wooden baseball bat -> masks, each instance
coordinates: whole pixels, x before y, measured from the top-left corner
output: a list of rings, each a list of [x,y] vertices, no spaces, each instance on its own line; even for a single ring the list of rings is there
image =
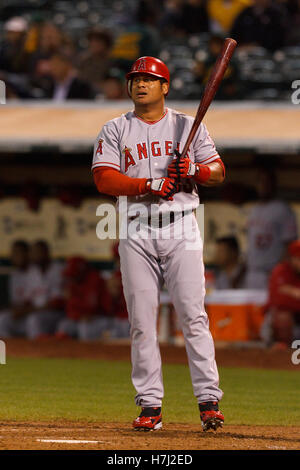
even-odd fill
[[[201,100],[191,129],[181,155],[177,157],[177,161],[185,157],[191,144],[197,130],[205,115],[207,110],[211,103],[222,80],[231,58],[236,47],[237,43],[234,39],[230,38],[226,38],[224,42],[223,47],[217,59],[208,81],[204,90],[203,95]]]

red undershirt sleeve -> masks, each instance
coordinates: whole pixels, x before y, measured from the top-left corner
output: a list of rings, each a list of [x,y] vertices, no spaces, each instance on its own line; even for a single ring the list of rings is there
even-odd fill
[[[107,194],[113,196],[133,196],[137,195],[146,194],[148,191],[146,187],[147,178],[132,178],[125,175],[121,173],[117,170],[112,169],[108,167],[96,167],[93,171],[93,177],[97,188],[100,193]]]
[[[204,183],[210,179],[211,175],[211,170],[208,162],[208,164],[195,163],[200,167],[200,171],[195,175],[193,179],[195,183],[200,184]],[[219,158],[209,163],[215,163],[215,162],[219,163],[222,168],[223,172],[223,177],[225,177],[225,167],[222,160]]]

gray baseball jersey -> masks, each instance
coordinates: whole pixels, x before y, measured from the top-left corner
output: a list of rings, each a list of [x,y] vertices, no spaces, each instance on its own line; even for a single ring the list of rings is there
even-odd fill
[[[286,244],[291,241],[297,238],[297,225],[295,215],[291,209],[285,202],[278,200],[270,200],[272,201],[258,203],[252,210],[249,216],[247,224],[248,236],[247,267],[246,284],[247,288],[254,288],[260,289],[267,288],[269,274],[273,267],[279,262],[283,255]]]
[[[42,307],[50,301],[57,298],[61,298],[63,295],[63,280],[62,275],[63,265],[58,262],[52,262],[46,271],[42,272],[38,267],[34,265],[29,268],[26,281],[27,291],[26,293],[27,297],[31,302],[33,306],[37,308]]]
[[[141,119],[132,111],[108,122],[104,125],[95,142],[92,168],[103,167],[108,167],[118,170],[122,173],[134,178],[159,178],[167,175],[167,167],[173,161],[175,149],[182,151],[192,125],[194,118],[167,107],[164,116],[158,121],[151,124]],[[205,125],[202,123],[199,127],[188,155],[193,162],[208,164],[219,158],[218,153]],[[174,195],[174,200],[179,206],[188,205],[195,209],[198,205],[199,200],[196,188],[192,193],[180,192]],[[167,201],[152,195],[145,195],[129,198],[128,203],[142,202],[146,205],[153,203],[164,203],[162,212],[168,209],[168,205],[172,205],[172,201]]]
[[[253,270],[264,270],[269,271],[278,263],[282,256],[285,244],[297,238],[297,227],[295,215],[291,209],[285,202],[278,200],[272,200],[264,203],[258,203],[252,210],[249,216],[247,224],[248,232],[248,253],[247,255],[248,267]]]
[[[11,274],[9,281],[9,298],[11,305],[22,305],[27,299],[27,276],[28,270],[15,269]]]

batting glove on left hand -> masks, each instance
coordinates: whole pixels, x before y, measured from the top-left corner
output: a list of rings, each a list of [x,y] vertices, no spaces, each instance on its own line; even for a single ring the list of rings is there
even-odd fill
[[[178,161],[178,158],[174,159],[168,167],[168,176],[175,179],[180,178],[191,178],[195,175],[196,171],[196,165],[187,157],[183,158]],[[180,157],[179,151],[175,150],[175,153],[176,157]]]

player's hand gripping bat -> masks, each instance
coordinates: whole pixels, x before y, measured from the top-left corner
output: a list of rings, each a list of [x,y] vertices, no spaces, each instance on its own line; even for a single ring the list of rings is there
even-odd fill
[[[206,112],[212,101],[222,80],[229,63],[237,44],[235,40],[231,38],[226,38],[224,42],[223,47],[216,61],[205,88],[191,129],[181,154],[175,150],[175,154],[177,155],[177,162],[186,157],[186,155],[200,124],[205,116]]]

